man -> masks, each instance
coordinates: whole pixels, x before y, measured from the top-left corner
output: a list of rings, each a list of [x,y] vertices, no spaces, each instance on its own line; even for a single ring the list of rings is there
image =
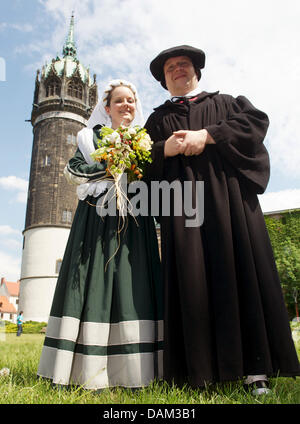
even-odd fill
[[[151,62],[150,69],[153,75],[173,97],[154,110],[148,119],[146,127],[153,141],[153,161],[148,170],[148,178],[153,181],[191,181],[194,187],[197,181],[204,181],[204,223],[199,227],[186,227],[186,215],[160,216],[162,255],[165,285],[164,375],[166,380],[178,384],[188,383],[194,387],[204,386],[208,383],[237,380],[244,377],[248,388],[258,389],[255,393],[267,393],[267,376],[300,376],[299,363],[291,335],[290,327],[267,231],[257,196],[265,191],[269,177],[269,158],[263,142],[269,123],[266,114],[258,110],[243,96],[236,97],[201,91],[198,84],[205,61],[204,51],[185,45],[164,50]]]
[[[22,331],[23,319],[23,311],[20,311],[20,312],[17,317],[17,336],[21,336],[21,334],[23,330]]]

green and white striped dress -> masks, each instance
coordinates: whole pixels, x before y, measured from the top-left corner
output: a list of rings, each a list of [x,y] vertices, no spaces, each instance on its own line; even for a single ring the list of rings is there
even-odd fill
[[[118,386],[135,388],[146,386],[156,378],[162,378],[163,334],[163,292],[160,262],[155,227],[152,217],[136,217],[137,223],[129,214],[127,230],[121,233],[119,249],[105,270],[105,265],[117,250],[118,244],[117,229],[119,217],[109,216],[102,218],[96,213],[96,207],[97,197],[90,196],[79,202],[74,218],[58,279],[37,374],[42,377],[50,378],[53,383],[63,385],[76,384],[88,389],[98,389]],[[68,164],[68,172],[76,178],[96,179],[103,173],[105,166],[99,163],[87,164],[79,148]]]

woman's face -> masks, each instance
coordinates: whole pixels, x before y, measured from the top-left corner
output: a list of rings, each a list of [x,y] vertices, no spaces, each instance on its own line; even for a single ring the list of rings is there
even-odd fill
[[[121,125],[125,126],[129,126],[133,120],[135,116],[136,107],[135,98],[133,93],[129,87],[123,86],[119,86],[114,88],[111,95],[110,105],[105,107],[106,111],[111,118],[112,122],[112,128],[116,129]]]

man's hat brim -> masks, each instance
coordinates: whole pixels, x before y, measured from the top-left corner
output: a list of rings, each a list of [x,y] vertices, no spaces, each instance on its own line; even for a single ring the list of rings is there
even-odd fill
[[[164,65],[167,60],[172,57],[182,56],[186,56],[191,59],[196,69],[200,69],[204,68],[205,64],[205,54],[202,50],[186,45],[174,47],[165,50],[160,53],[150,64],[150,70],[155,79],[159,81],[164,81]]]

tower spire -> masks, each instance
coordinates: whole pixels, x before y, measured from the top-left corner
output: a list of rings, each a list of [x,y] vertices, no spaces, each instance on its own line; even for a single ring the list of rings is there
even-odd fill
[[[75,45],[74,36],[74,12],[72,12],[72,14],[69,29],[67,38],[63,48],[63,57],[70,56],[71,56],[76,59],[77,50]]]

